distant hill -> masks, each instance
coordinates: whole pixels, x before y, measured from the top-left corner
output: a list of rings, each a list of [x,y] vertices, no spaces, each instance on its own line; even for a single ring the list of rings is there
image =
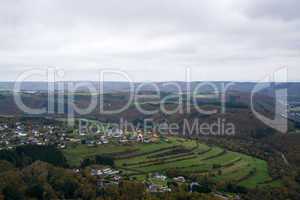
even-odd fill
[[[76,82],[55,82],[54,84],[55,90],[60,90],[58,85],[63,85],[66,91],[69,84],[74,85],[78,84],[85,85],[89,84],[93,85],[96,89],[102,93],[121,92],[126,92],[130,91],[130,87],[132,86],[135,88],[145,83],[137,82],[133,83],[125,82],[109,81],[98,83],[100,82],[86,81],[80,81]],[[180,88],[181,91],[186,92],[195,89],[198,85],[207,82],[189,82],[191,83],[176,81],[178,82],[153,82],[157,85],[161,92],[178,92],[178,88],[171,84],[176,83]],[[26,91],[34,91],[39,92],[48,90],[48,82],[23,82],[21,85],[21,90]],[[234,85],[230,86],[228,90],[231,91],[250,92],[254,87],[258,83],[254,82],[234,82]],[[300,87],[300,82],[291,82],[285,83],[275,84],[271,83],[271,87],[268,89],[273,89],[276,87],[282,87],[287,88],[291,95],[295,94],[299,91]],[[14,82],[0,82],[0,91],[13,91],[16,83]],[[225,85],[231,82],[223,82],[213,81],[209,83],[213,83],[218,89],[222,89],[222,85]],[[204,92],[212,91],[211,87],[206,85],[198,89]],[[145,90],[154,90],[153,86],[145,84],[142,88]],[[87,89],[81,88],[82,91]]]

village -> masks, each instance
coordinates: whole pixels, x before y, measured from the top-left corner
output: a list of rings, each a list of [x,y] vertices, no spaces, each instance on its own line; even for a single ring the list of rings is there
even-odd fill
[[[12,123],[13,122],[4,122],[4,120],[0,120],[0,149],[9,149],[13,148],[17,146],[29,144],[34,145],[54,145],[58,148],[62,149],[66,148],[68,144],[72,144],[76,143],[80,144],[84,144],[91,147],[95,146],[100,145],[108,144],[112,142],[120,144],[127,144],[135,142],[142,143],[150,143],[159,141],[160,135],[149,131],[145,133],[138,129],[130,132],[122,130],[117,127],[112,126],[103,131],[99,131],[95,133],[91,134],[85,132],[79,128],[71,128],[71,129],[64,124],[60,123],[45,124],[36,122],[21,122],[17,121]]]
[[[0,122],[0,149],[11,149],[18,146],[23,145],[41,145],[39,146],[46,145],[54,145],[61,146],[65,143],[67,138],[66,136],[67,130],[63,127],[56,125],[50,125],[34,123],[26,123],[16,121],[18,122],[10,123]]]
[[[37,145],[41,146],[46,145],[54,145],[60,149],[65,149],[70,144],[82,144],[91,147],[113,143],[116,143],[120,145],[125,145],[131,143],[150,143],[159,141],[159,135],[148,132],[147,137],[140,130],[133,132],[130,134],[125,134],[124,131],[114,127],[109,127],[106,132],[94,134],[92,137],[77,130],[77,132],[81,132],[81,134],[74,134],[76,130],[71,132],[64,126],[60,123],[49,125],[31,122],[21,122],[17,121],[15,122],[0,120],[0,150],[7,149],[11,149],[23,145]],[[93,168],[89,171],[92,176],[97,177],[97,185],[100,187],[104,187],[111,184],[118,184],[122,177],[121,172],[110,168],[99,169]],[[160,187],[154,184],[149,185],[149,190],[154,192],[165,191],[169,191],[169,188],[164,187]],[[81,169],[74,169],[74,172],[79,173]],[[160,178],[162,177],[156,176]]]
[[[115,126],[107,126],[107,128],[93,133],[86,132],[78,127],[70,128],[64,123],[57,121],[46,122],[42,120],[20,120],[12,121],[0,118],[0,150],[7,149],[12,149],[19,146],[26,145],[33,145],[44,146],[51,145],[63,151],[68,149],[72,149],[74,145],[77,146],[83,147],[92,151],[95,148],[105,148],[109,146],[122,147],[125,149],[131,146],[140,145],[145,146],[153,144],[154,145],[164,143],[168,143],[168,137],[165,137],[155,132],[149,131],[146,132],[140,129],[132,130],[121,129]],[[96,179],[98,189],[99,188],[105,188],[112,185],[119,185],[124,180],[129,180],[136,181],[135,177],[129,176],[125,173],[126,167],[114,166],[98,164],[93,165],[83,166],[81,165],[77,167],[73,166],[72,170],[76,173],[80,174],[87,173]],[[164,172],[156,171],[157,172],[150,173],[144,178],[137,180],[144,183],[150,193],[159,193],[172,192],[172,185],[182,185],[192,192],[199,190],[202,186],[197,182],[191,180],[181,175],[169,177]],[[224,199],[229,199],[223,194],[215,194]],[[168,150],[172,152],[172,149]]]

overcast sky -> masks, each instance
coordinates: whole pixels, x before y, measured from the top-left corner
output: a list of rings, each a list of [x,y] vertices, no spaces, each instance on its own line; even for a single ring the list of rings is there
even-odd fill
[[[116,69],[126,71],[134,81],[143,81],[184,80],[186,67],[190,68],[192,80],[219,80],[242,81],[257,81],[281,67],[288,67],[289,72],[288,77],[290,81],[300,80],[300,0],[294,0],[157,0],[31,0],[0,0],[0,81],[14,81],[22,72],[32,69],[45,69],[49,67],[56,67],[65,71],[65,76],[62,80],[97,80],[99,69]],[[42,77],[33,76],[28,80],[38,80]],[[124,80],[115,76],[116,80]]]

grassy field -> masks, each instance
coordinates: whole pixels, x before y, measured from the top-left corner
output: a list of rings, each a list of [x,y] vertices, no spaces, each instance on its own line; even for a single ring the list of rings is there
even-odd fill
[[[116,159],[116,167],[120,169],[129,176],[135,177],[139,180],[144,180],[149,173],[160,172],[164,172],[169,169],[176,169],[188,174],[198,174],[203,175],[208,174],[213,177],[216,181],[233,181],[245,187],[252,188],[259,186],[276,186],[281,184],[278,182],[272,182],[271,178],[268,173],[267,164],[265,161],[240,153],[228,151],[218,147],[210,147],[203,143],[185,139],[172,137],[154,144],[144,144],[122,145],[112,144],[102,145],[95,147],[89,147],[85,145],[79,145],[67,148],[64,153],[70,165],[74,166],[79,165],[81,160],[88,157],[100,154],[115,154],[122,153],[123,157]],[[126,151],[129,154],[126,156]]]

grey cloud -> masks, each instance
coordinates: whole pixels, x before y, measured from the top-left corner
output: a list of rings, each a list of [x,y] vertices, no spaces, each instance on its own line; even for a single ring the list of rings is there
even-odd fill
[[[131,72],[138,71],[138,79],[156,78],[154,71],[174,69],[180,69],[189,66],[211,74],[207,78],[215,79],[222,78],[230,80],[238,78],[242,70],[254,72],[248,76],[254,79],[266,72],[261,70],[265,66],[272,67],[282,64],[290,65],[294,68],[300,60],[299,56],[299,49],[300,21],[298,11],[299,3],[295,0],[280,1],[276,0],[226,0],[222,1],[216,0],[203,1],[195,0],[125,0],[89,0],[85,1],[77,0],[12,0],[0,2],[0,66],[2,70],[0,79],[6,79],[4,66],[9,66],[7,71],[20,72],[25,69],[36,67],[56,66],[69,71],[75,69],[82,72],[77,73],[71,78],[78,79],[82,78],[77,74],[87,74],[96,69],[104,67],[124,68]],[[166,79],[172,79],[180,77],[181,73],[167,74]],[[142,70],[152,69],[154,73],[146,73],[143,77]],[[199,79],[206,76],[199,75]]]
[[[247,1],[246,5],[246,13],[250,16],[255,18],[258,17],[265,17],[273,19],[279,19],[288,21],[293,20],[299,20],[300,18],[300,11],[299,13],[300,5],[300,1],[298,0],[253,0],[251,1]]]

